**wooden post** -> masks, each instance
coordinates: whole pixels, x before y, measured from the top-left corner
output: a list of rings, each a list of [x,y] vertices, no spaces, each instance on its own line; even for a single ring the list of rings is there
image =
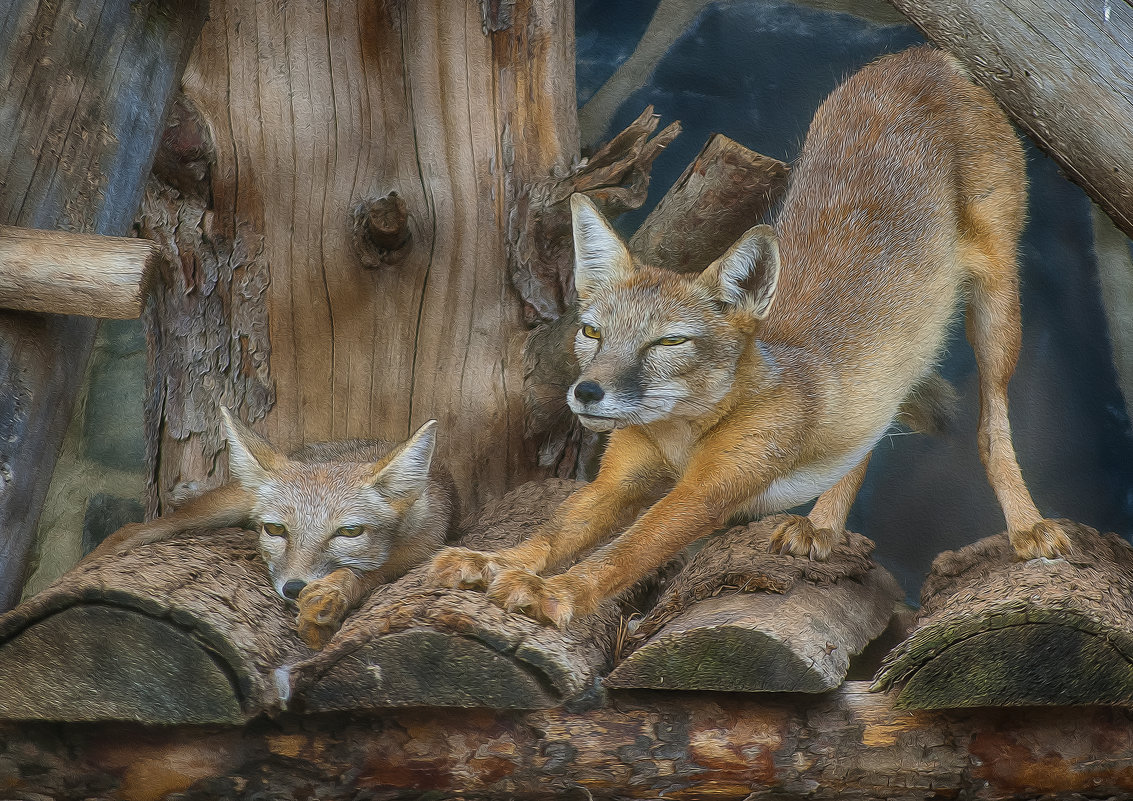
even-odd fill
[[[145,277],[152,270],[158,251],[154,244],[143,239],[84,235],[62,232],[0,226],[0,308],[116,319],[133,319],[140,315],[144,302]]]
[[[572,0],[525,3],[455,3],[444,0],[265,3],[260,0],[216,0],[185,79],[186,104],[203,123],[196,138],[207,138],[211,158],[202,192],[155,181],[147,198],[142,228],[167,250],[155,312],[146,322],[154,346],[146,421],[153,481],[148,512],[156,515],[179,491],[214,487],[226,478],[217,404],[224,403],[282,445],[355,437],[401,440],[428,418],[439,419],[438,455],[450,468],[470,509],[535,475],[533,452],[523,439],[519,335],[526,330],[521,301],[509,283],[508,229],[517,197],[529,182],[565,173],[577,157]],[[391,219],[382,210],[396,192]]]
[[[921,0],[889,0],[933,42],[957,56],[971,72],[975,80],[988,88],[1015,122],[1111,217],[1127,236],[1133,236],[1133,152],[1127,135],[1133,114],[1133,74],[1129,68],[1133,38],[1133,7],[1127,2],[1081,3],[1068,0],[950,0],[927,2]]]
[[[113,0],[11,0],[0,17],[0,224],[124,235],[130,231],[161,130],[164,112],[205,17],[205,0],[185,2]],[[10,312],[0,314],[0,609],[6,609],[19,598],[38,517],[93,341],[93,319]]]

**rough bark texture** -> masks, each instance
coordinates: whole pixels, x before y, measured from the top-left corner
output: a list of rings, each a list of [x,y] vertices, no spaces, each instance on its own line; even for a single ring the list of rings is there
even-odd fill
[[[1066,522],[1075,533],[1072,553],[1062,559],[1018,562],[1005,534],[989,538],[960,550],[939,555],[922,590],[922,607],[912,634],[887,657],[876,683],[879,689],[899,685],[898,705],[914,708],[1088,704],[1133,705],[1133,601],[1126,590],[1133,582],[1133,547],[1114,534],[1101,535],[1089,528]]]
[[[226,478],[216,404],[224,402],[283,447],[313,441],[360,437],[399,441],[430,417],[441,420],[438,455],[449,465],[470,508],[535,474],[534,455],[522,439],[521,357],[516,336],[524,330],[522,302],[508,283],[508,226],[517,199],[529,182],[567,171],[578,153],[574,101],[573,2],[536,0],[497,5],[423,0],[403,3],[341,2],[264,3],[257,0],[217,0],[185,76],[185,93],[214,149],[202,190],[182,191],[163,183],[152,188],[143,224],[169,249],[164,285],[149,327],[154,353],[147,418],[154,482],[149,514],[183,491],[215,486]],[[392,264],[369,270],[375,254],[355,252],[351,210],[373,208],[395,191],[405,207],[405,249]]]
[[[293,617],[276,594],[256,550],[255,534],[240,530],[226,530],[213,534],[189,533],[177,539],[83,562],[51,587],[0,618],[0,718],[63,720],[133,720],[151,723],[236,723],[277,706],[280,693],[275,669],[309,655],[295,633]]]
[[[1128,2],[1087,3],[1080,0],[1017,0],[922,2],[916,0],[891,0],[929,39],[957,56],[977,80],[991,91],[1013,120],[1079,184],[1128,236],[1133,236],[1133,154],[1127,135],[1129,120],[1133,118],[1133,76],[1128,67],[1133,54],[1133,9]]]
[[[721,135],[714,135],[643,223],[630,242],[631,250],[644,262],[680,272],[697,272],[723,253],[746,230],[760,221],[773,209],[785,191],[788,169],[786,164],[754,152]],[[543,314],[550,322],[539,326],[529,335],[524,349],[524,405],[528,435],[539,442],[538,461],[541,466],[550,467],[560,477],[592,478],[596,471],[600,437],[582,428],[566,403],[566,391],[579,375],[572,344],[579,325],[573,286],[573,248],[568,213],[565,226],[555,230],[561,256],[542,264],[554,266],[559,276],[556,281],[545,279],[543,285],[563,288],[561,294],[541,293],[546,309],[563,304],[556,315]],[[619,140],[626,139],[644,119],[644,115],[591,159],[590,165],[605,158]],[[544,226],[549,237],[553,227]]]
[[[885,629],[903,592],[890,574],[870,559],[874,543],[851,532],[824,563],[770,552],[770,538],[781,515],[730,530],[710,540],[672,582],[654,609],[642,620],[626,643],[628,654],[604,682],[607,687],[696,690],[825,692],[842,684],[852,659]]]
[[[349,799],[439,798],[443,797],[541,799],[549,798],[806,799],[972,800],[1126,798],[1133,794],[1133,714],[1105,708],[978,710],[954,713],[899,710],[887,696],[868,693],[862,683],[850,683],[831,693],[812,697],[705,694],[619,693],[614,705],[585,712],[550,710],[521,715],[470,710],[402,710],[375,716],[330,714],[259,721],[242,728],[152,728],[129,725],[0,724],[0,772],[7,795],[26,798],[35,793],[62,801],[128,799],[133,801],[292,798]]]
[[[610,665],[619,618],[618,605],[610,600],[595,615],[576,621],[564,633],[494,605],[482,592],[440,590],[427,587],[420,568],[396,583],[379,588],[348,622],[325,650],[294,668],[293,685],[307,710],[325,711],[405,706],[449,706],[518,709],[549,708],[588,692]],[[494,550],[517,544],[552,515],[559,504],[580,484],[554,479],[526,484],[487,506],[459,543],[466,548]]]
[[[156,259],[157,249],[152,243],[140,239],[83,235],[62,232],[0,226],[0,307],[28,311],[82,315],[101,318],[132,319],[140,315],[144,301],[144,278]]]
[[[0,187],[0,224],[121,235],[129,233],[160,132],[163,113],[180,77],[187,54],[203,22],[207,3],[113,0],[14,1],[0,13]],[[93,342],[95,325],[92,319],[13,312],[0,315],[0,610],[8,608],[19,598],[38,517]]]

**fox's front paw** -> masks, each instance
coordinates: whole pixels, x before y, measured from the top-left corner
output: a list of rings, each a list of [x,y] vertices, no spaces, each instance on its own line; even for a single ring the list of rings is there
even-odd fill
[[[808,517],[792,515],[778,525],[772,534],[770,548],[772,552],[810,558],[819,561],[826,561],[838,539],[838,534],[830,528],[815,528]]]
[[[1020,560],[1027,560],[1038,558],[1056,559],[1069,553],[1071,549],[1071,542],[1066,528],[1059,520],[1043,519],[1027,530],[1019,532],[1009,532],[1009,539]]]
[[[349,599],[340,588],[333,583],[314,581],[307,585],[300,593],[297,599],[298,606],[297,623],[298,634],[307,646],[315,650],[321,650],[339,629],[349,610]]]
[[[505,566],[500,562],[498,554],[455,547],[442,549],[434,558],[429,570],[428,580],[435,586],[459,589],[485,589]]]
[[[519,569],[503,570],[491,584],[488,590],[489,598],[509,611],[519,611],[543,623],[553,625],[561,629],[566,627],[572,619],[593,613],[596,608],[595,593],[592,587],[581,578],[566,573],[547,578]]]

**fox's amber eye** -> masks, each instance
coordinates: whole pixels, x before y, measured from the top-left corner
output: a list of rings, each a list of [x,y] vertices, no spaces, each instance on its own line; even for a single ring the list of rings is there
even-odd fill
[[[350,538],[359,537],[363,532],[365,526],[359,525],[352,526],[347,526],[338,528],[334,536]]]
[[[601,339],[601,331],[595,327],[587,324],[582,326],[582,334],[588,338],[595,339]]]
[[[265,522],[262,525],[263,532],[269,536],[278,537],[285,537],[287,534],[287,530],[284,525],[276,523]]]
[[[675,346],[689,341],[689,337],[681,336],[667,336],[658,340],[656,344],[667,346]]]

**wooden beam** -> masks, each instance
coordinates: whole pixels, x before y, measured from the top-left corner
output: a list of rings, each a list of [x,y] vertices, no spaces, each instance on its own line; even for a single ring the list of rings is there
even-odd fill
[[[155,244],[142,239],[78,234],[67,232],[0,226],[0,308],[115,319],[133,319],[139,317],[144,303],[144,285],[159,252]]]
[[[162,117],[205,18],[207,3],[201,0],[183,2],[114,0],[12,0],[0,15],[0,120],[0,224],[121,235],[130,232],[162,128]],[[20,596],[40,510],[93,342],[95,322],[88,318],[7,311],[0,318],[0,611],[11,606]]]
[[[1081,186],[1128,236],[1133,236],[1133,152],[1128,135],[1133,119],[1133,9],[1127,0],[1094,4],[1079,0],[889,0],[933,42],[954,54],[971,72],[975,80],[989,89],[1018,126],[1061,166],[1068,178]]]
[[[62,801],[97,797],[154,801],[175,794],[180,799],[315,797],[329,799],[447,797],[606,799],[618,798],[727,799],[878,799],[918,801],[956,797],[986,801],[1017,798],[1066,799],[1128,797],[1133,793],[1133,712],[1109,708],[974,710],[953,713],[900,710],[888,695],[868,693],[864,682],[849,682],[837,691],[816,696],[638,692],[617,694],[610,705],[587,711],[548,710],[522,715],[471,710],[404,709],[375,714],[286,715],[241,727],[159,728],[125,724],[0,723],[0,776],[6,797],[48,797]]]

